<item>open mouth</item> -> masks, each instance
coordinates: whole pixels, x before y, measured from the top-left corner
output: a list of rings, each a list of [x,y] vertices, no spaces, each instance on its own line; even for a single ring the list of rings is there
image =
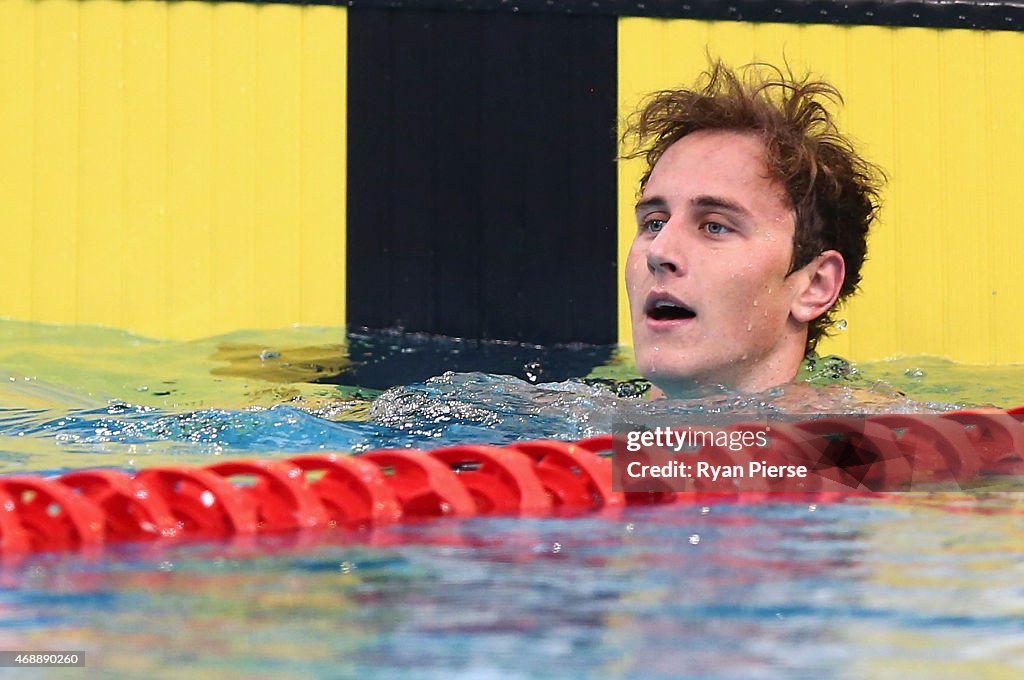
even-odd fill
[[[649,318],[659,321],[668,320],[681,320],[690,319],[696,317],[696,313],[687,307],[669,300],[662,299],[653,302],[647,305],[646,313]]]

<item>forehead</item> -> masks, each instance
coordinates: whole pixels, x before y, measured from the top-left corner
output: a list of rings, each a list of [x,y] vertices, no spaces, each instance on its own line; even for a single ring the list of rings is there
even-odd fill
[[[732,131],[698,131],[684,137],[670,146],[657,162],[643,190],[644,199],[654,196],[690,201],[698,196],[718,196],[739,203],[752,212],[757,212],[774,217],[780,212],[792,213],[782,184],[771,177],[764,160],[765,148],[759,137],[755,133]]]

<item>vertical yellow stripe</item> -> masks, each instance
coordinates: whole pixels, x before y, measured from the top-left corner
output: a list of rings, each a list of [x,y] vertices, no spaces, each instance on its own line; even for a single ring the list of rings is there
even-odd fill
[[[167,276],[167,203],[168,111],[167,94],[168,72],[168,4],[161,2],[130,2],[124,4],[124,31],[123,70],[124,78],[122,203],[123,207],[122,280],[123,322],[126,328],[159,336],[172,335],[172,326],[168,319]]]
[[[35,171],[33,192],[35,221],[32,260],[32,291],[33,303],[43,321],[77,321],[75,296],[78,213],[78,148],[79,138],[78,93],[79,89],[78,66],[79,4],[63,0],[43,0],[38,5],[36,21],[35,60],[35,111],[36,133],[34,140]]]
[[[884,357],[891,352],[891,338],[879,328],[896,329],[902,269],[895,249],[897,226],[891,217],[895,204],[895,195],[887,190],[883,195],[881,222],[875,225],[870,236],[868,258],[862,270],[861,291],[836,316],[849,322],[846,331],[837,331],[836,339],[822,343],[820,352],[854,356]],[[852,27],[847,30],[847,42],[850,65],[847,71],[848,80],[842,93],[845,100],[846,119],[858,150],[868,159],[890,172],[894,166],[892,121],[894,113],[892,30],[878,27]]]
[[[708,35],[707,44],[712,57],[722,59],[728,64],[736,66],[748,63],[757,59],[753,49],[755,42],[755,24],[744,22],[722,21],[708,22]],[[691,69],[691,73],[686,75],[684,82],[693,82],[695,75],[706,67],[707,60],[703,59],[699,68]]]
[[[212,211],[212,173],[211,169],[212,127],[211,49],[213,4],[183,1],[170,6],[168,14],[167,149],[167,211],[169,228],[166,237],[166,279],[168,311],[175,317],[171,321],[186,333],[193,334],[210,327],[210,309],[207,300],[210,288],[210,223]]]
[[[301,94],[300,146],[301,150],[301,204],[299,286],[301,296],[299,318],[303,323],[319,325],[340,325],[345,322],[346,268],[346,80],[343,76],[347,68],[347,14],[323,7],[308,7],[302,15]]]
[[[902,264],[897,274],[901,282],[901,310],[894,333],[895,347],[914,347],[915,353],[946,355],[944,305],[947,298],[942,276],[944,235],[941,231],[941,198],[947,188],[943,186],[939,159],[932,149],[941,141],[937,119],[940,114],[937,32],[924,29],[900,29],[894,56],[894,90],[900,95],[894,98],[894,136],[899,140],[894,160],[892,190],[897,196],[896,210],[889,215],[897,228],[897,256]]]
[[[72,322],[77,320],[75,299],[78,210],[78,46],[78,3],[61,0],[41,0],[37,8],[35,51],[35,110],[36,134],[34,138],[34,181],[33,192],[35,220],[32,259],[32,299],[40,320]]]
[[[802,38],[800,31],[794,31],[792,26],[781,24],[755,24],[753,51],[747,61],[756,60],[781,66],[788,62],[795,72],[799,72],[805,69],[805,55],[803,51]]]
[[[79,164],[78,183],[79,187],[76,284],[77,318],[112,326],[122,325],[122,269],[115,266],[97,266],[97,263],[121,262],[122,220],[122,110],[123,78],[122,69],[123,3],[115,0],[95,0],[81,4],[80,14],[79,59],[80,87],[79,116],[81,125],[78,149]]]
[[[991,285],[987,262],[989,250],[987,228],[963,228],[985,219],[976,201],[989,202],[985,199],[989,185],[985,157],[986,94],[984,90],[985,68],[983,34],[979,32],[953,30],[939,32],[939,70],[944,83],[957,85],[940,87],[939,96],[937,147],[941,154],[941,161],[943,195],[953,199],[944,201],[938,228],[943,235],[942,260],[939,264],[945,296],[946,311],[943,322],[946,353],[955,354],[962,362],[983,363],[992,360],[989,316],[991,303]]]
[[[35,55],[34,4],[28,0],[7,0],[0,3],[0,84],[0,130],[4,130],[4,141],[0,147],[0,231],[3,235],[3,246],[0,250],[0,277],[5,303],[0,310],[0,315],[28,318],[32,315],[33,282],[32,257],[34,236],[33,227],[34,161],[33,155],[35,82],[33,64]]]
[[[260,310],[256,303],[255,271],[256,151],[259,139],[256,133],[257,56],[257,5],[242,3],[226,3],[216,6],[214,27],[213,108],[213,211],[210,241],[214,266],[210,298],[213,328],[228,329],[233,323],[252,325]]]
[[[667,22],[652,20],[655,26],[660,24],[664,43],[661,51],[665,56],[660,69],[647,64],[640,63],[634,66],[634,70],[649,71],[653,81],[652,88],[660,89],[679,85],[691,80],[697,67],[705,63],[705,47],[708,43],[713,24],[707,22],[685,21]],[[640,52],[634,58],[649,59],[648,53]]]
[[[1024,251],[1024,230],[1021,226],[1021,217],[1024,213],[1024,193],[1021,189],[1021,165],[1024,158],[1024,90],[1019,85],[1024,69],[1024,32],[992,32],[986,34],[985,92],[989,119],[986,129],[986,138],[988,193],[983,206],[978,206],[973,220],[956,227],[966,232],[988,229],[991,314],[991,325],[994,341],[994,362],[1024,362],[1024,276],[1020,262]],[[964,196],[962,200],[969,201],[974,197]]]
[[[822,78],[833,84],[843,93],[847,92],[848,56],[846,41],[849,28],[823,25],[809,25],[801,27],[801,40],[806,56],[806,69],[811,71],[815,77]],[[849,128],[846,120],[847,110],[843,107],[832,111],[837,114],[837,121],[841,129],[845,131]],[[857,69],[862,68],[858,62]]]
[[[300,93],[300,17],[292,8],[280,5],[268,5],[260,8],[257,19],[257,69],[259,76],[256,98],[256,137],[259,141],[256,152],[256,203],[254,238],[256,251],[256,283],[254,291],[262,309],[262,323],[274,326],[282,326],[295,321],[298,308],[298,292],[300,201],[300,155],[295,125],[299,119]]]

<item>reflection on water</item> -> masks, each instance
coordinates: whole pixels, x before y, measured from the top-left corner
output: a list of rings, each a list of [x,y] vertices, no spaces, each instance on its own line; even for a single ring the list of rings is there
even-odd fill
[[[674,506],[568,519],[486,519],[434,521],[295,546],[196,546],[147,550],[126,547],[90,561],[76,556],[45,559],[5,570],[0,647],[85,649],[91,674],[227,677],[629,677],[887,677],[900,665],[904,677],[968,677],[986,671],[1007,673],[1024,658],[1019,577],[1019,512],[947,513],[905,502],[836,505]]]
[[[841,504],[683,505],[553,519],[479,518],[388,527],[370,532],[289,535],[254,543],[118,546],[94,555],[37,555],[0,564],[0,649],[79,649],[87,651],[88,668],[60,671],[61,677],[396,677],[625,677],[630,678],[1017,677],[1024,658],[1024,597],[1020,588],[1022,498],[1010,492],[983,497],[911,495]],[[857,367],[853,374],[829,365],[814,381],[836,383],[823,389],[798,386],[762,395],[720,395],[695,402],[646,402],[625,395],[642,392],[628,361],[613,348],[580,348],[574,364],[534,348],[483,348],[486,360],[512,361],[508,376],[482,372],[472,349],[448,340],[460,363],[444,364],[443,339],[362,338],[359,352],[335,329],[243,333],[190,343],[154,341],[111,330],[0,322],[0,471],[52,471],[99,465],[130,469],[168,462],[207,462],[215,456],[277,456],[296,451],[580,437],[600,431],[623,408],[666,413],[763,412],[792,407],[831,410],[927,410],[945,403],[1024,404],[1024,369],[964,367],[936,360],[911,359]],[[398,356],[420,373],[383,393]],[[378,376],[363,383],[327,384],[354,375]],[[563,380],[568,370],[591,380]],[[468,372],[444,373],[455,364]]]

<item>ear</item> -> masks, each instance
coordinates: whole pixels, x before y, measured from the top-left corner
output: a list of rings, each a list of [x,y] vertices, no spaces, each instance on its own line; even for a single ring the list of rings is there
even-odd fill
[[[801,288],[794,300],[791,309],[792,317],[802,323],[808,323],[825,313],[834,305],[840,293],[845,277],[845,262],[841,254],[834,250],[827,250],[816,257],[800,271]]]

